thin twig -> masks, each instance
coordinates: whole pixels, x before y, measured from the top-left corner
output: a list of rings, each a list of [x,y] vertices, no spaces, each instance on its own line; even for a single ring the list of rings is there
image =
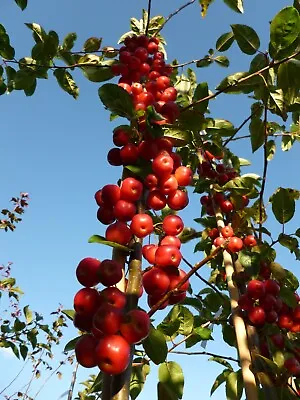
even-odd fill
[[[0,395],[4,393],[17,379],[23,371],[27,364],[29,360],[29,358],[28,358],[16,376],[12,379],[8,385],[1,390]]]
[[[212,284],[204,278],[197,272],[195,272],[195,275],[204,283],[210,287],[224,300],[224,297],[222,293]],[[193,265],[188,262],[183,256],[182,259],[192,270],[193,266]]]
[[[158,34],[164,27],[169,20],[176,15],[185,8],[194,3],[197,0],[190,0],[190,1],[186,3],[177,9],[173,12],[166,18],[164,22],[160,27],[155,33],[154,36],[157,36]]]
[[[148,31],[150,22],[151,8],[151,6],[152,0],[148,0],[148,7],[147,22],[145,32],[146,37],[148,35]]]
[[[281,60],[272,62],[268,65],[259,70],[240,79],[235,81],[235,83],[227,85],[227,86],[222,89],[219,90],[212,94],[198,100],[190,104],[182,109],[181,112],[182,112],[195,106],[196,105],[208,100],[210,100],[216,97],[225,92],[230,88],[237,86],[237,85],[246,81],[256,76],[260,75],[264,72],[268,70],[286,62],[300,54],[300,50]]]
[[[267,145],[268,141],[267,122],[267,107],[265,104],[264,113],[264,141],[263,152],[264,164],[263,169],[262,184],[259,196],[259,240],[261,243],[262,239],[262,232],[263,214],[263,210],[264,206],[263,203],[263,199],[266,182],[267,170],[268,166],[268,162]]]
[[[79,364],[80,363],[76,362],[74,370],[72,376],[72,378],[69,390],[68,392],[68,396],[67,400],[72,400],[73,393],[76,380],[77,374],[77,372]]]
[[[232,357],[226,356],[224,356],[208,352],[204,351],[200,352],[193,352],[177,351],[173,351],[171,352],[175,354],[188,355],[206,355],[214,357],[216,357],[228,360],[239,363],[239,360]]]
[[[56,372],[60,369],[63,364],[68,360],[69,356],[63,361],[60,361],[59,364],[56,369],[53,370],[51,374],[47,377],[33,398],[33,400],[37,398],[37,397],[40,393],[47,383]]]
[[[234,138],[236,135],[244,126],[254,115],[257,111],[254,113],[253,113],[244,120],[231,136],[225,141],[223,145],[224,147],[227,146],[230,141],[235,140]],[[249,137],[248,135],[247,137]]]

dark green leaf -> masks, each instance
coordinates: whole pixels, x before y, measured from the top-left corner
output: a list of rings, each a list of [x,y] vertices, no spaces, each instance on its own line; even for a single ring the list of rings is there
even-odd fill
[[[210,395],[212,395],[219,386],[225,382],[228,376],[232,371],[228,369],[226,369],[220,374],[219,374],[215,380],[213,385],[211,389]]]
[[[14,89],[18,90],[22,90],[29,89],[34,83],[36,79],[34,75],[30,70],[20,69],[16,74],[14,78]]]
[[[62,46],[65,51],[70,51],[73,47],[77,38],[77,34],[73,32],[68,34],[67,35],[64,39],[63,44]]]
[[[130,384],[130,394],[131,400],[135,400],[139,395],[143,389],[145,382],[146,378],[150,371],[150,366],[147,364],[143,364],[145,365],[135,366],[132,368]],[[143,361],[143,359],[141,358],[137,358],[133,360],[133,363],[139,363]]]
[[[20,7],[22,11],[27,7],[27,0],[15,0],[16,4]]]
[[[223,338],[226,343],[231,346],[235,346],[236,344],[236,339],[235,330],[232,325],[224,324],[222,328]]]
[[[216,45],[216,50],[220,51],[221,52],[228,50],[231,46],[235,39],[234,36],[235,35],[231,32],[230,32],[222,34],[217,40]]]
[[[164,335],[171,337],[177,333],[178,333],[179,328],[180,324],[180,322],[177,318],[177,320],[171,320],[173,321],[167,320],[165,320],[160,323],[157,327],[157,329],[163,333],[164,333]]]
[[[262,120],[258,118],[253,118],[250,123],[249,128],[251,136],[251,140],[252,150],[253,153],[257,150],[263,145],[264,141],[265,133],[264,128],[264,124]]]
[[[100,38],[94,37],[90,37],[92,38],[87,39],[84,44],[83,49],[86,52],[93,52],[98,51],[101,45],[102,39]]]
[[[71,340],[65,345],[64,352],[68,352],[75,349],[76,344],[82,336],[79,336]]]
[[[295,211],[295,201],[292,193],[290,189],[279,188],[274,195],[271,196],[270,200],[272,203],[272,210],[278,222],[282,224],[286,223],[291,220],[294,215]]]
[[[267,160],[270,161],[272,160],[275,154],[276,148],[276,144],[274,140],[268,140],[267,145],[266,143],[266,148]]]
[[[229,121],[228,120],[218,119],[208,119],[207,123],[208,123],[206,130],[209,134],[215,134],[223,136],[231,136],[235,131],[234,125]]]
[[[194,319],[193,315],[189,309],[185,307],[180,305],[179,308],[178,319],[180,322],[180,324],[178,332],[183,335],[186,336],[192,331],[193,327]]]
[[[300,19],[298,11],[293,7],[286,7],[279,12],[274,18],[271,23],[270,30],[270,40],[273,47],[278,51],[285,48],[289,46],[298,38],[300,30]]]
[[[35,23],[25,23],[26,26],[31,30],[32,30],[34,39],[37,42],[44,42],[47,36],[46,32],[45,31],[39,24]]]
[[[201,340],[211,340],[212,338],[212,332],[210,328],[199,326],[201,327],[195,327],[193,331]]]
[[[163,383],[167,388],[168,391],[177,395],[178,398],[181,399],[183,394],[184,380],[183,372],[179,364],[173,361],[169,362],[166,362],[160,365],[158,373],[159,378],[159,382]]]
[[[249,72],[238,72],[224,78],[221,82],[217,87],[217,90],[221,90],[227,93],[231,94],[246,93],[250,93],[256,89],[261,83],[261,78],[257,76],[248,79],[244,79],[249,76]]]
[[[175,126],[171,126],[164,130],[164,136],[172,139],[172,143],[174,139],[174,141],[176,146],[183,146],[190,142],[191,140],[191,135],[189,131]]]
[[[130,120],[134,115],[133,102],[131,97],[129,93],[118,85],[112,84],[107,83],[100,87],[98,93],[101,100],[105,107],[114,113],[122,117],[126,117]]]
[[[297,303],[297,301],[294,294],[294,290],[284,286],[283,285],[280,289],[280,297],[289,307],[294,308],[296,307]]]
[[[99,235],[94,235],[90,237],[88,241],[90,243],[94,243],[103,244],[114,248],[128,252],[132,251],[133,250],[128,247],[124,246],[117,243],[108,241],[103,237]]]
[[[20,352],[23,359],[24,360],[26,359],[28,352],[28,347],[22,344],[20,346]]]
[[[200,300],[196,298],[188,297],[186,297],[182,303],[184,305],[190,306],[196,309],[197,311],[201,311],[202,309],[202,304]]]
[[[77,99],[79,94],[79,89],[70,73],[64,69],[56,69],[54,72],[54,76],[55,76],[58,82],[60,87],[69,94],[75,99]]]
[[[260,41],[258,36],[254,29],[246,25],[236,24],[232,24],[231,27],[238,45],[242,52],[251,55],[256,53],[260,46]]]
[[[168,389],[167,385],[161,382],[158,382],[157,387],[157,400],[178,400],[178,396],[173,392],[172,392]]]
[[[37,331],[36,329],[32,329],[31,331],[27,333],[27,337],[32,346],[33,350],[36,347],[37,343]]]
[[[253,73],[260,70],[268,65],[268,62],[266,56],[263,54],[259,53],[253,58],[250,64],[249,72],[252,73]],[[259,102],[257,106],[260,107],[261,104]]]
[[[19,351],[17,346],[12,342],[7,341],[8,346],[6,347],[10,347],[17,358],[21,358],[20,357]]]
[[[230,63],[228,58],[225,56],[216,56],[215,58],[214,56],[214,61],[218,64],[223,67],[228,67]]]
[[[26,326],[26,324],[22,321],[19,320],[19,318],[16,318],[14,322],[14,330],[15,332],[19,332],[23,330]]]
[[[168,352],[168,348],[167,346],[165,337],[163,333],[156,329],[152,327],[149,334],[147,338],[143,340],[142,344],[145,351],[148,356],[154,363],[158,365],[164,362],[167,356]]]
[[[196,67],[198,68],[202,68],[207,67],[213,63],[213,61],[211,57],[209,56],[205,56],[204,58],[198,61],[197,60]]]
[[[195,102],[204,98],[208,96],[209,92],[208,91],[208,86],[207,82],[201,82],[203,83],[199,83],[196,88],[194,93],[193,100],[191,101]],[[209,100],[205,100],[200,103],[195,105],[194,108],[195,109],[200,112],[204,114],[207,110]]]
[[[294,291],[296,291],[297,290],[299,286],[299,282],[297,278],[291,271],[285,269],[286,275],[284,279],[284,285]]]
[[[287,248],[292,252],[294,252],[299,246],[299,244],[297,238],[281,233],[278,238],[279,243],[283,246]]]
[[[243,13],[244,12],[243,5],[243,0],[223,0],[226,5],[227,5],[233,10],[239,13]]]
[[[241,369],[237,372],[232,372],[227,376],[226,381],[226,396],[227,400],[240,400],[243,390],[243,381],[241,373]]]
[[[127,165],[123,167],[135,175],[141,178],[145,178],[148,174],[152,173],[151,170],[152,172],[151,164],[148,164],[144,163],[144,164],[137,165],[139,164],[133,165]]]

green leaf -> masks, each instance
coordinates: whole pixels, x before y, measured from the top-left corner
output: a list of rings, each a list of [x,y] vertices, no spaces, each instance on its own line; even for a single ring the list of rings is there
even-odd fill
[[[83,46],[83,51],[88,52],[93,52],[98,51],[101,45],[102,39],[100,38],[95,37],[91,37],[86,40]]]
[[[199,3],[201,7],[201,13],[202,17],[205,17],[207,13],[208,8],[210,5],[214,0],[199,0]]]
[[[43,42],[46,40],[47,36],[46,32],[45,31],[39,24],[35,23],[25,23],[26,26],[31,30],[32,30],[34,39],[37,42]]]
[[[216,56],[215,58],[214,56],[214,61],[219,65],[223,67],[229,67],[230,61],[229,63],[229,59],[225,56]]]
[[[224,341],[229,345],[234,347],[236,344],[236,339],[235,330],[232,326],[228,324],[224,324],[222,327],[222,332]]]
[[[167,137],[172,139],[172,143],[174,139],[175,146],[180,147],[190,143],[191,139],[191,134],[188,130],[184,129],[181,129],[181,127],[171,126],[164,130],[164,137]]]
[[[23,359],[24,360],[26,359],[28,352],[28,347],[22,344],[20,346],[20,352]]]
[[[73,321],[75,313],[75,310],[71,309],[65,309],[67,310],[62,310],[62,312],[69,320]]]
[[[272,160],[275,154],[276,148],[276,144],[274,140],[269,140],[266,145],[266,148],[267,160],[270,161]]]
[[[297,278],[291,271],[287,270],[285,270],[286,274],[284,280],[284,285],[294,291],[296,291],[297,290],[299,286],[299,282]]]
[[[111,67],[115,62],[115,60],[111,60],[101,61],[98,56],[91,55],[87,55],[79,59],[78,63],[83,65],[81,69],[83,73],[87,79],[93,82],[101,82],[109,80],[113,78],[113,73],[112,75]],[[90,65],[84,67],[84,62]],[[90,66],[93,64],[94,62],[95,66]]]
[[[228,94],[250,93],[255,90],[255,88],[261,84],[261,78],[257,76],[245,80],[243,80],[249,76],[249,72],[238,72],[224,78],[221,82],[217,87],[217,90],[221,90]],[[240,82],[241,80],[245,81]]]
[[[211,340],[212,338],[212,333],[211,329],[210,329],[206,327],[198,326],[200,327],[195,327],[193,331],[201,340]]]
[[[22,11],[27,7],[27,0],[15,0],[15,3],[20,7]]]
[[[69,94],[75,99],[77,99],[79,94],[79,89],[70,73],[64,69],[57,69],[54,71],[54,75],[56,78],[60,87]]]
[[[62,47],[63,47],[63,50],[68,51],[70,51],[74,46],[75,42],[77,39],[77,34],[73,32],[68,34],[67,34],[65,38],[64,39]]]
[[[236,24],[232,24],[231,27],[238,45],[243,53],[251,55],[256,53],[260,46],[260,40],[257,34],[254,29],[246,25]]]
[[[36,347],[37,343],[37,333],[38,333],[36,329],[33,329],[27,333],[27,338],[31,344],[33,349]]]
[[[243,13],[244,12],[243,5],[243,0],[223,0],[225,4],[231,8],[233,10],[239,13]]]
[[[158,373],[159,381],[164,384],[169,392],[176,394],[179,399],[181,399],[183,394],[184,382],[184,378],[182,369],[179,364],[173,361],[169,362],[166,362],[160,365]]]
[[[165,337],[163,333],[156,329],[152,327],[151,326],[150,332],[147,338],[143,340],[142,344],[145,351],[149,358],[157,365],[158,365],[164,362],[167,356],[168,352],[168,348],[167,346]]]
[[[132,249],[130,248],[114,242],[108,241],[103,237],[99,235],[94,235],[89,238],[88,243],[92,243],[103,244],[114,248],[128,252],[132,251]]]
[[[147,375],[150,373],[150,366],[147,364],[143,364],[145,365],[135,366],[132,368],[130,384],[130,394],[131,400],[135,400],[139,395],[143,389]],[[143,358],[135,358],[132,363],[138,363],[143,362]]]
[[[217,40],[216,43],[216,50],[220,51],[221,52],[225,51],[229,49],[233,43],[235,39],[233,32],[223,33]]]
[[[16,72],[16,74],[14,78],[14,89],[19,90],[27,90],[33,86],[36,80],[36,79],[33,72],[29,70],[21,69],[20,70]]]
[[[208,96],[209,95],[208,86],[207,82],[203,82],[198,84],[195,90],[192,101],[195,102],[204,98]],[[196,110],[202,113],[205,113],[207,110],[209,100],[205,100],[200,103],[195,105],[194,108]]]
[[[281,233],[278,238],[279,243],[283,246],[287,248],[291,251],[291,253],[295,251],[295,250],[299,248],[299,244],[297,238]]]
[[[251,136],[251,141],[252,151],[253,153],[257,150],[263,145],[264,141],[265,133],[264,128],[264,124],[262,120],[258,118],[253,118],[250,123],[249,128],[249,129]]]
[[[202,308],[202,303],[199,299],[190,297],[186,297],[182,303],[184,305],[190,306],[197,310],[197,311],[201,312],[203,307]]]
[[[23,310],[26,320],[27,324],[30,324],[33,320],[33,315],[31,310],[30,310],[28,305],[26,306],[25,306]]]
[[[129,93],[121,87],[117,85],[108,83],[100,87],[98,93],[101,100],[105,107],[114,113],[122,117],[126,117],[130,120],[134,115],[133,102],[131,97]]]
[[[22,321],[19,320],[19,318],[16,318],[14,322],[14,330],[15,332],[19,332],[23,330],[26,326],[26,324]]]
[[[12,342],[7,341],[7,345],[9,345],[5,347],[10,347],[15,355],[18,359],[20,358],[20,354],[17,346]]]
[[[168,386],[162,383],[163,382],[158,382],[157,387],[157,400],[178,400],[178,396],[173,392],[169,391]]]
[[[241,250],[238,255],[238,259],[242,266],[246,269],[248,269],[254,266],[258,266],[259,260],[260,257],[258,253],[253,252],[246,250]]]
[[[286,7],[279,12],[274,18],[271,23],[270,30],[270,37],[271,45],[278,51],[286,48],[289,46],[298,38],[300,30],[300,19],[298,11],[293,7]]]
[[[293,191],[292,189],[279,188],[271,197],[270,200],[272,203],[272,210],[276,218],[279,223],[284,224],[291,220],[293,218],[295,211],[295,203]]]
[[[207,123],[208,123],[206,130],[209,134],[215,134],[223,136],[231,136],[235,131],[235,129],[233,125],[230,121],[221,119],[208,119]]]
[[[167,319],[164,319],[157,327],[157,329],[163,333],[165,335],[169,337],[172,337],[176,332],[177,334],[180,326],[180,322],[177,318],[177,320],[173,320],[171,321]]]
[[[233,370],[225,369],[222,373],[217,376],[215,380],[211,389],[210,396],[212,396],[212,395],[219,386],[225,382],[228,376],[232,371]]]
[[[226,399],[229,400],[240,400],[243,390],[243,381],[241,373],[241,369],[237,372],[232,372],[227,376],[226,381]]]
[[[68,352],[75,349],[76,344],[82,336],[79,336],[71,340],[65,345],[64,352]]]
[[[13,59],[15,55],[15,51],[14,50],[11,46],[10,43],[10,39],[3,25],[1,23],[0,26],[0,54],[3,58],[8,59]]]
[[[233,369],[230,363],[224,359],[220,357],[211,357],[207,360],[209,361],[213,361],[218,363],[224,366],[230,370],[233,371]]]
[[[290,288],[283,286],[280,289],[279,297],[290,307],[295,308],[297,304],[297,301],[294,294],[294,290]]]
[[[192,329],[193,329],[194,317],[190,310],[189,309],[185,307],[180,305],[179,308],[178,319],[180,322],[180,324],[178,332],[183,335],[186,336],[191,333]]]
[[[289,103],[292,103],[297,95],[298,91],[300,87],[300,61],[298,60],[292,59],[287,62],[280,65],[278,69],[277,82],[279,88],[283,90],[285,96],[286,96]]]

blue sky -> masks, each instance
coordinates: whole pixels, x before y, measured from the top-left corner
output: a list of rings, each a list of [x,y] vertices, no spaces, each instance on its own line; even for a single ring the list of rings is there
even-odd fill
[[[102,259],[110,256],[110,249],[86,242],[90,235],[97,233],[102,235],[104,230],[95,217],[97,209],[93,197],[95,192],[105,184],[116,182],[120,175],[120,168],[107,166],[106,155],[112,144],[112,129],[120,122],[109,123],[109,116],[98,99],[97,90],[100,85],[86,81],[78,70],[73,76],[80,87],[80,96],[77,101],[62,91],[50,73],[48,81],[39,81],[34,97],[26,98],[22,92],[17,92],[1,97],[1,157],[2,165],[0,203],[1,207],[6,207],[10,197],[24,190],[30,194],[30,205],[24,216],[24,221],[13,233],[1,234],[1,263],[13,262],[13,273],[25,293],[21,304],[30,304],[31,308],[47,316],[60,303],[71,309],[74,293],[80,288],[75,278],[75,269],[80,259],[90,256]],[[17,57],[29,56],[32,45],[31,32],[25,27],[24,22],[38,22],[47,31],[51,29],[57,31],[61,39],[69,32],[77,32],[78,40],[75,49],[79,50],[86,39],[92,36],[103,37],[103,44],[115,46],[121,34],[129,30],[129,20],[131,16],[140,17],[142,7],[147,8],[147,1],[133,0],[126,2],[112,0],[105,3],[94,0],[83,2],[69,0],[45,2],[30,0],[28,8],[23,14],[11,0],[1,5],[1,20],[10,35],[12,45],[17,49]],[[197,2],[170,21],[164,29],[169,60],[176,58],[182,62],[203,57],[221,34],[230,30],[230,24],[239,23],[251,25],[261,37],[261,51],[267,50],[269,22],[277,12],[292,2],[277,0],[262,2],[258,0],[245,1],[245,15],[239,15],[230,10],[220,0],[216,0],[211,6],[206,18],[202,20]],[[203,358],[182,359],[186,383],[184,400],[193,398],[196,390],[199,398],[208,399],[210,389],[215,377],[222,369]],[[297,144],[289,153],[282,153],[279,145],[275,159],[270,164],[269,172],[271,177],[267,185],[266,198],[279,186],[296,188],[299,163]],[[249,115],[250,99],[224,95],[211,102],[210,107],[213,117],[229,119],[237,126]],[[246,70],[252,57],[243,55],[234,44],[228,53],[232,65],[226,70],[217,66],[197,70],[198,81],[208,81],[211,91],[226,74]],[[63,381],[54,378],[46,385],[39,397],[44,400],[57,399],[68,388],[72,370],[65,367]],[[251,154],[249,142],[237,140],[232,148],[242,157],[250,159],[254,163],[246,171],[262,174],[262,152]],[[0,375],[0,391],[21,367],[21,363],[0,352],[0,369],[8,372]],[[152,14],[167,15],[180,5],[183,1],[166,0],[162,2],[153,0]],[[154,367],[140,400],[152,400],[155,396],[156,371]],[[297,274],[298,264],[286,250],[281,250],[277,260]],[[207,350],[223,354],[234,355],[231,349],[221,343],[216,333],[214,342],[208,344]],[[189,208],[182,213],[191,224],[199,200],[196,195]],[[192,245],[187,245],[183,252],[193,264],[202,254],[192,254]],[[270,218],[268,225],[275,237],[280,231],[280,226]],[[221,387],[212,398],[218,400],[224,399],[224,393]],[[66,334],[65,341],[76,335],[76,330],[71,327]],[[297,228],[296,221],[287,225],[287,232],[293,232]],[[21,387],[27,380],[30,369],[18,381]],[[81,381],[87,375],[87,371],[79,371]],[[32,394],[37,391],[42,382],[36,382]],[[57,352],[58,360],[62,358],[59,348]],[[247,134],[247,127],[241,132]],[[196,281],[195,288],[201,288]]]

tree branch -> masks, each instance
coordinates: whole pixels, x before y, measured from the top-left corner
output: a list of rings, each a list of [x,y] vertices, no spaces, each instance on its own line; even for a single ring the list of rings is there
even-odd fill
[[[152,0],[148,0],[148,12],[147,23],[145,31],[145,35],[147,36],[148,35],[148,31],[150,22],[151,8],[151,6]]]
[[[182,109],[181,112],[191,108],[195,105],[199,104],[205,101],[210,100],[216,97],[225,92],[230,88],[237,86],[237,85],[246,81],[256,76],[257,76],[270,69],[286,62],[300,54],[300,50],[281,60],[277,61],[273,61],[268,65],[257,71],[251,74],[247,75],[247,76],[236,81],[235,83],[228,85],[224,88],[215,92],[214,94],[209,95],[190,104]]]
[[[239,360],[232,357],[220,355],[204,351],[200,352],[195,352],[177,351],[173,351],[171,352],[175,354],[188,355],[206,355],[214,357],[216,357],[228,360],[239,363],[240,362]]]
[[[264,137],[263,154],[264,164],[263,169],[262,184],[259,196],[259,240],[262,241],[262,229],[261,231],[263,220],[263,207],[264,209],[263,199],[266,182],[267,170],[268,166],[268,162],[267,145],[268,141],[267,122],[267,107],[265,104],[264,113]]]

